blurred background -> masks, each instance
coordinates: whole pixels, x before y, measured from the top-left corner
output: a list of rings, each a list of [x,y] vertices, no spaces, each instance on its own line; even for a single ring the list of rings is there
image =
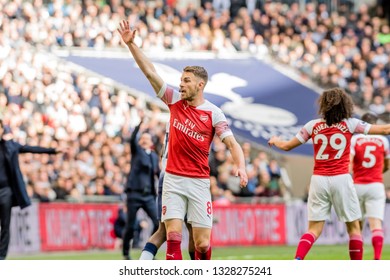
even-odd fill
[[[137,32],[136,42],[154,62],[159,73],[169,85],[178,88],[181,70],[188,65],[203,65],[208,71],[210,80],[205,90],[206,98],[222,108],[245,153],[249,182],[247,189],[241,189],[235,176],[231,156],[217,138],[213,142],[209,160],[215,222],[213,233],[213,246],[295,245],[306,228],[306,195],[312,169],[312,147],[304,144],[291,155],[270,150],[266,144],[271,134],[290,138],[308,121],[317,116],[316,100],[324,89],[339,86],[354,98],[356,117],[368,111],[376,112],[384,123],[390,122],[390,31],[390,2],[385,0],[272,1],[256,0],[194,0],[138,1],[134,0],[90,1],[65,0],[49,1],[0,0],[0,116],[11,129],[15,140],[23,144],[51,147],[66,146],[70,151],[63,155],[20,155],[20,161],[25,181],[34,204],[25,210],[13,209],[10,256],[44,252],[100,249],[117,251],[120,243],[113,233],[113,225],[123,204],[123,188],[130,166],[129,138],[141,115],[147,115],[146,128],[153,136],[155,151],[160,152],[169,115],[166,107],[154,94],[151,87],[135,64],[116,31],[121,20],[126,19]],[[323,244],[344,244],[348,237],[343,227],[334,216],[318,243]],[[151,228],[145,215],[139,211],[140,233],[138,246],[142,246],[150,234]],[[385,222],[385,243],[390,244],[390,224]],[[390,203],[390,176],[386,174],[385,184]],[[389,203],[386,209],[386,217],[390,216]]]

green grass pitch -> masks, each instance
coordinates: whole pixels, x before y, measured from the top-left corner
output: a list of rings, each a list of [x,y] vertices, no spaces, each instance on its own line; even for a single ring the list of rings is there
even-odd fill
[[[235,247],[213,248],[212,259],[217,260],[292,260],[295,253],[296,246],[261,246],[257,247]],[[100,250],[93,251],[67,252],[56,252],[37,254],[11,255],[7,259],[16,260],[121,260],[121,250],[110,250],[106,251]],[[305,260],[349,260],[348,247],[347,243],[340,245],[314,245]],[[373,247],[367,244],[364,247],[364,260],[373,260]],[[382,260],[390,260],[390,245],[384,245],[382,256]],[[139,258],[141,251],[138,249],[133,249],[131,255],[134,260]],[[165,250],[160,250],[157,255],[157,259],[161,260],[165,260]],[[183,251],[183,255],[184,259],[189,259],[187,251]]]

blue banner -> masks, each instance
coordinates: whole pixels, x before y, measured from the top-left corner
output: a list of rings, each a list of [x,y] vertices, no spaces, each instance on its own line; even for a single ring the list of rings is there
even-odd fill
[[[279,135],[286,139],[292,138],[306,122],[317,117],[317,101],[319,94],[313,90],[292,79],[268,65],[254,58],[247,58],[243,59],[153,59],[153,63],[161,77],[171,86],[178,88],[182,70],[187,65],[201,65],[207,69],[209,76],[209,81],[205,89],[205,97],[223,110],[230,123],[232,129],[237,137],[265,146],[272,135]],[[132,58],[104,58],[73,56],[69,56],[65,58],[70,61],[127,86],[156,98],[153,89]],[[312,145],[305,144],[293,150],[294,154],[313,155]]]

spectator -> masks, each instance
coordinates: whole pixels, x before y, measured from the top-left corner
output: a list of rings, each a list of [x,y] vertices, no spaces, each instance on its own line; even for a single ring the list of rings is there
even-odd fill
[[[277,161],[275,159],[271,159],[268,166],[267,165],[267,169],[269,176],[269,182],[267,186],[266,195],[270,197],[278,196],[282,196],[281,185],[281,171]]]
[[[380,114],[379,115],[379,119],[386,123],[389,123],[390,121],[390,102],[387,102],[385,105],[385,111]]]

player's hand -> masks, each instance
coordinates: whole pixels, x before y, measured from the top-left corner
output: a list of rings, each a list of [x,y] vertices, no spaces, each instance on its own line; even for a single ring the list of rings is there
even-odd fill
[[[276,142],[280,141],[280,137],[276,136],[272,136],[268,142],[268,144],[270,147],[274,146]]]
[[[240,187],[243,188],[247,186],[248,182],[248,178],[245,168],[238,168],[235,175],[240,177]]]
[[[127,45],[131,44],[134,41],[136,30],[131,30],[130,26],[128,21],[124,20],[120,23],[120,28],[117,29],[119,33],[121,36],[123,42]]]

